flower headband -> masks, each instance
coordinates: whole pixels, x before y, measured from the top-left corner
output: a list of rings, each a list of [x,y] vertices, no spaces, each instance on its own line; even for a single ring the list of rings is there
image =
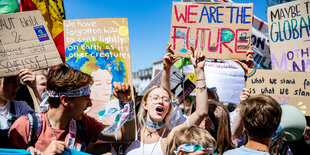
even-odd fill
[[[59,92],[51,91],[47,91],[42,94],[42,102],[40,103],[40,107],[39,111],[42,112],[44,112],[48,110],[49,105],[48,101],[47,101],[49,97],[53,97],[57,98],[61,96],[61,95],[65,95],[69,97],[78,97],[82,96],[89,95],[91,91],[90,88],[90,86],[89,85],[84,87],[76,89],[66,92]]]
[[[185,152],[190,153],[188,152],[193,152],[203,150],[207,150],[214,151],[214,147],[210,146],[211,147],[207,147],[205,148],[200,145],[194,144],[184,144],[180,145],[177,149],[177,151],[174,151],[175,155],[178,155],[179,150],[181,150],[181,149]]]

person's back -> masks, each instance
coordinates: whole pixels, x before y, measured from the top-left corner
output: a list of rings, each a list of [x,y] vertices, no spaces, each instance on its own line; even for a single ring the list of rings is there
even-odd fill
[[[226,155],[232,155],[253,154],[259,154],[257,155],[265,154],[269,154],[269,145],[271,141],[272,136],[277,129],[281,120],[282,111],[280,105],[275,99],[268,95],[254,95],[256,96],[251,96],[247,99],[240,103],[240,113],[245,130],[247,132],[249,139],[248,143],[246,145],[236,149],[230,150],[224,153]]]

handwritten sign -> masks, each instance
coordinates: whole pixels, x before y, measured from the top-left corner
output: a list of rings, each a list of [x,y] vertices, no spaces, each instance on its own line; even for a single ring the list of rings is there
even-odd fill
[[[129,42],[129,34],[127,18],[103,18],[99,19],[78,19],[64,20],[64,34],[66,61],[68,65],[83,72],[90,74],[94,78],[94,83],[91,88],[91,92],[90,96],[93,106],[85,112],[92,117],[105,124],[110,125],[114,122],[118,110],[119,112],[119,103],[116,97],[112,94],[113,88],[113,82],[128,83],[132,85],[132,79],[131,62]]]
[[[174,55],[179,56],[188,57],[190,46],[193,46],[196,50],[200,51],[208,57],[206,58],[233,59],[243,59],[246,57],[246,53],[251,43],[252,16],[253,6],[251,3],[247,4],[221,3],[188,3],[174,2],[173,5],[171,22],[170,41],[172,48],[175,52]]]
[[[310,50],[310,0],[301,0],[297,1],[274,6],[268,8],[268,20],[269,32],[272,66],[273,70],[286,70],[293,71],[310,72],[310,58],[309,54]]]
[[[251,40],[253,47],[253,57],[254,61],[253,64],[255,68],[262,69],[272,69],[272,64],[270,54],[269,42],[268,31],[268,25],[264,21],[260,19],[255,16],[253,16],[252,25],[252,35]]]
[[[247,87],[250,91],[251,94],[267,94],[272,96],[281,104],[290,104],[295,106],[299,108],[305,115],[310,116],[310,73],[298,72],[279,71],[269,70],[263,70],[257,69],[256,72],[252,71],[252,76],[247,79]]]
[[[58,52],[50,34],[46,26],[43,18],[40,11],[30,11],[26,12],[7,14],[0,15],[0,77],[18,75],[20,69],[24,69],[37,70],[50,67],[61,63],[61,60]]]

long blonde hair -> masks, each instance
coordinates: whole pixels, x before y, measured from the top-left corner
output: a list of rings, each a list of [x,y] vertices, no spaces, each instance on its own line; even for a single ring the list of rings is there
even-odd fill
[[[145,124],[147,114],[147,110],[145,109],[143,105],[142,105],[141,104],[139,111],[137,115],[137,119],[140,127],[143,127]],[[163,87],[159,86],[153,86],[155,87],[150,88],[145,94],[142,99],[142,103],[143,104],[143,102],[146,102],[147,104],[147,98],[148,98],[150,93],[154,90],[158,88],[160,88],[167,92],[171,100],[172,96],[171,92],[167,89]],[[172,102],[170,102],[169,107],[170,108],[169,111],[163,120],[163,124],[164,126],[169,122],[171,115],[172,111],[171,113],[173,107]]]

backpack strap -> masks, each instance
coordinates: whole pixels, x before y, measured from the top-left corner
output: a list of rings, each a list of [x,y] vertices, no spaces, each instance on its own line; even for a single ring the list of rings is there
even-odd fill
[[[82,142],[82,145],[80,151],[85,151],[87,146],[87,145],[91,142],[87,141],[86,131],[85,126],[82,120],[75,120],[77,125],[77,131],[76,135],[78,139],[79,138]]]
[[[42,121],[41,117],[38,113],[34,112],[36,113],[29,113],[25,115],[28,117],[29,121],[29,127],[28,144],[30,146],[34,146],[35,142],[36,143],[41,132],[42,126]]]
[[[15,105],[13,101],[11,101],[10,104],[10,113],[14,115],[16,115]]]

